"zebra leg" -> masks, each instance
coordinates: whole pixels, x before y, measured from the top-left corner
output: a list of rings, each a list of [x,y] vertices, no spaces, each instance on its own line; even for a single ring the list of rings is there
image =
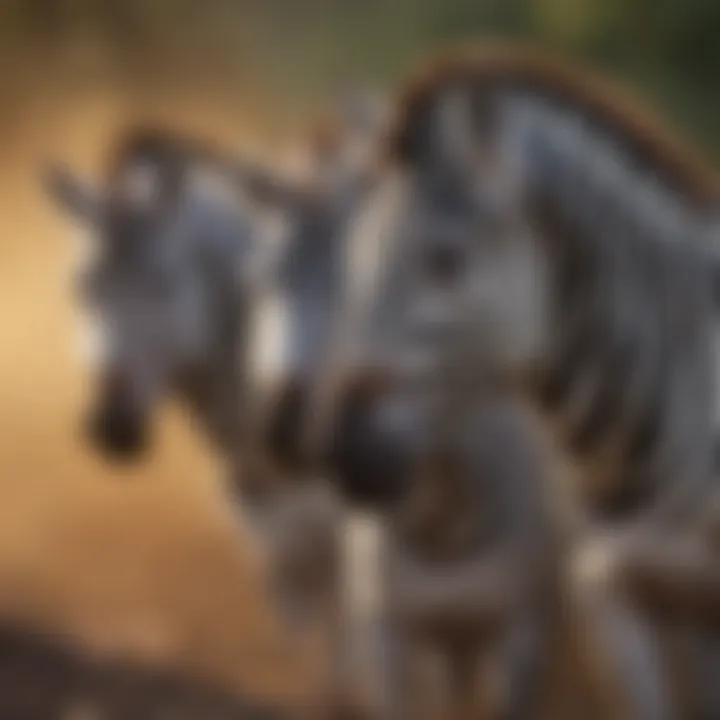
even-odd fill
[[[578,658],[591,664],[588,668],[592,683],[599,687],[598,700],[608,704],[608,717],[636,720],[665,720],[676,716],[667,689],[666,670],[663,665],[658,634],[648,621],[630,605],[610,580],[609,569],[599,563],[593,568],[585,567],[589,557],[583,552],[578,567],[574,567],[570,575],[570,594],[571,606],[578,621],[579,638],[583,643]]]
[[[705,631],[717,631],[720,627],[720,553],[715,552],[705,537],[666,536],[660,537],[651,537],[626,548],[613,562],[614,583],[632,603],[657,616],[694,625]]]
[[[695,528],[689,533],[649,537],[627,548],[615,562],[615,584],[630,603],[655,620],[659,625],[672,629],[671,655],[675,671],[673,675],[679,684],[683,710],[688,717],[708,718],[720,715],[720,693],[717,688],[720,675],[720,556],[716,544],[717,526],[706,528]]]
[[[535,617],[531,618],[529,612],[509,621],[508,628],[494,637],[477,638],[477,642],[460,647],[452,648],[448,654],[449,668],[450,711],[448,717],[460,720],[472,720],[476,718],[487,720],[527,720],[536,716],[542,679],[542,670],[547,659],[542,652],[547,649],[541,642],[540,627]]]
[[[377,668],[380,672],[379,696],[376,700],[376,715],[383,720],[430,720],[433,716],[434,701],[436,699],[431,690],[436,689],[437,667],[432,661],[437,658],[432,655],[429,648],[417,641],[411,630],[402,623],[393,618],[385,616],[381,625],[382,636]]]
[[[543,679],[543,670],[548,659],[546,654],[550,649],[547,637],[550,625],[548,618],[544,623],[533,613],[526,613],[524,617],[520,618],[507,633],[502,651],[502,690],[500,710],[497,716],[503,720],[526,720],[535,716]]]
[[[499,696],[501,689],[497,676],[499,653],[488,652],[488,648],[480,648],[476,643],[460,648],[452,648],[446,655],[448,675],[449,710],[445,716],[451,720],[472,720],[479,718],[498,719]]]

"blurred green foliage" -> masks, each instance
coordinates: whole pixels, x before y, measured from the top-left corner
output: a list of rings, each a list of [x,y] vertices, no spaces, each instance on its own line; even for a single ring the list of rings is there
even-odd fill
[[[396,82],[421,56],[455,41],[486,37],[523,38],[563,52],[622,79],[660,109],[670,121],[714,156],[720,156],[720,0],[245,0],[5,0],[0,5],[0,59],[5,78],[18,79],[20,57],[25,65],[57,72],[60,57],[73,68],[73,82],[112,81],[129,88],[164,83],[260,83],[283,109],[309,107],[337,82],[347,77],[367,77],[382,85]]]

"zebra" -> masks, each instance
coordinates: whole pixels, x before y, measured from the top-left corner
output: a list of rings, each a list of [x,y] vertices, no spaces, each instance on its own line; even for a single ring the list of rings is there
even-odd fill
[[[667,717],[679,710],[657,656],[663,635],[631,593],[620,592],[607,568],[621,565],[632,548],[654,545],[659,556],[670,533],[692,533],[694,519],[716,491],[714,465],[717,400],[715,348],[717,267],[712,239],[718,196],[716,177],[649,116],[606,83],[532,48],[488,44],[452,51],[421,71],[401,96],[387,146],[390,163],[351,245],[357,263],[365,262],[364,280],[351,290],[349,308],[361,349],[347,364],[338,392],[343,407],[343,387],[370,373],[383,376],[385,384],[472,397],[485,386],[520,399],[541,418],[543,431],[574,467],[569,482],[556,489],[556,498],[569,499],[573,536],[567,577],[592,616],[591,635],[629,717]],[[363,477],[339,481],[348,495],[367,495]],[[579,539],[601,535],[601,563],[589,573],[582,561],[598,557],[596,542]],[[379,391],[364,411],[371,416],[383,399]],[[701,659],[718,668],[717,650]],[[713,717],[717,708],[692,708]],[[696,618],[685,615],[679,622],[691,625]]]
[[[391,718],[473,717],[532,718],[542,687],[552,586],[555,538],[552,514],[545,493],[547,466],[542,449],[531,431],[533,421],[518,402],[490,393],[462,397],[462,407],[449,398],[412,391],[385,394],[380,404],[379,426],[394,444],[393,486],[374,500],[366,495],[361,498],[379,515],[382,553],[379,557],[379,602],[375,608],[376,645],[371,647],[374,673],[367,671],[375,716]]]
[[[310,140],[313,166],[308,177],[298,181],[220,150],[212,143],[175,135],[162,128],[143,126],[126,128],[110,151],[102,187],[96,187],[60,164],[48,167],[43,181],[50,197],[91,233],[91,258],[79,277],[82,309],[94,319],[104,345],[98,359],[96,399],[85,426],[92,445],[113,460],[129,462],[141,458],[151,445],[152,414],[165,398],[179,398],[225,464],[231,492],[241,498],[235,506],[260,534],[260,548],[267,554],[278,601],[291,628],[305,627],[310,612],[333,641],[338,505],[332,493],[319,483],[295,483],[287,444],[275,441],[288,403],[275,403],[275,383],[310,374],[322,350],[329,316],[324,312],[335,252],[344,234],[344,218],[367,187],[375,123],[382,117],[354,95],[321,121]],[[293,334],[278,333],[283,345],[269,348],[262,334],[275,322]],[[269,359],[269,378],[257,376]]]

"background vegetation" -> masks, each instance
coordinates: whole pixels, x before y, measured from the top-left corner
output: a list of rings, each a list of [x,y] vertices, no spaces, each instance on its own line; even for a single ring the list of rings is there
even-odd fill
[[[144,93],[202,87],[205,93],[230,85],[241,95],[253,91],[253,97],[270,98],[286,120],[313,101],[332,83],[346,76],[368,75],[382,84],[395,80],[416,58],[444,43],[489,35],[531,39],[603,68],[637,86],[688,134],[694,135],[713,152],[720,151],[720,108],[716,89],[720,78],[720,3],[713,0],[7,0],[0,5],[0,60],[6,83],[23,92],[41,77],[65,78],[54,90],[71,91],[107,83],[134,99]]]

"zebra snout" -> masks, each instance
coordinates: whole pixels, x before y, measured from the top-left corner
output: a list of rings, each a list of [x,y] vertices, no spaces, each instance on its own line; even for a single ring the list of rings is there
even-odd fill
[[[127,376],[113,369],[105,373],[101,385],[100,396],[97,404],[86,419],[85,433],[91,444],[103,454],[115,460],[130,460],[139,458],[148,449],[150,432],[147,414],[141,407],[133,390],[132,384]]]
[[[381,508],[392,504],[404,494],[411,460],[409,451],[407,428],[387,419],[393,399],[388,387],[378,379],[367,378],[346,389],[334,428],[330,450],[330,461],[341,490],[347,498],[358,504]]]
[[[119,460],[130,460],[138,458],[147,450],[149,443],[149,429],[146,421],[136,413],[130,411],[126,408],[114,407],[101,407],[90,414],[86,422],[86,434],[92,445],[102,452],[106,456]]]

